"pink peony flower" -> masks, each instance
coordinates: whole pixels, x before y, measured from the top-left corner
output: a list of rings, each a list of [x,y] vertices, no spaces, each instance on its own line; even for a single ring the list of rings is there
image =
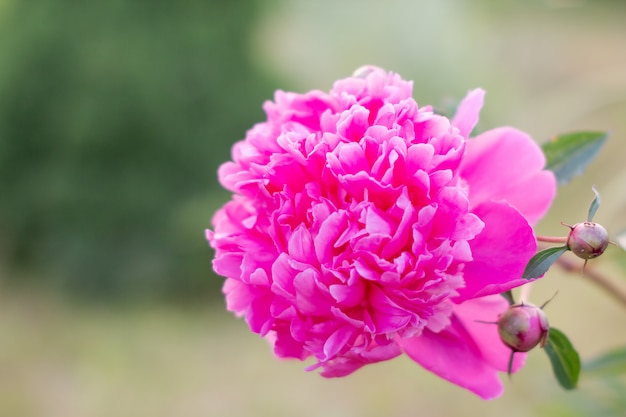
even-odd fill
[[[348,375],[364,365],[390,359],[404,353],[426,369],[486,399],[498,396],[503,390],[498,374],[507,370],[510,350],[499,339],[497,327],[476,321],[495,321],[508,305],[500,293],[527,282],[520,278],[527,262],[537,249],[531,225],[545,214],[556,192],[554,175],[544,169],[544,155],[527,134],[509,127],[494,129],[467,140],[477,121],[485,92],[473,89],[460,105],[453,121],[433,113],[431,107],[419,107],[412,96],[412,83],[372,66],[363,68],[353,77],[338,81],[329,93],[318,91],[300,94],[277,91],[274,102],[266,102],[267,121],[254,126],[232,149],[232,160],[219,168],[219,182],[235,195],[213,218],[214,230],[207,230],[207,239],[215,251],[214,270],[226,278],[223,289],[229,311],[244,317],[252,331],[268,338],[277,357],[304,359],[313,357],[323,376],[334,377]],[[513,370],[520,368],[525,354],[517,354]]]

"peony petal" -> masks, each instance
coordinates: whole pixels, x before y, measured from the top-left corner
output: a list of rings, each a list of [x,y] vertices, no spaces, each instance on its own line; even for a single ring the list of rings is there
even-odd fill
[[[222,290],[225,296],[227,310],[233,312],[238,316],[242,316],[250,305],[254,298],[254,295],[249,286],[238,280],[227,278],[224,282]]]
[[[385,345],[376,345],[358,353],[352,353],[346,356],[337,358],[329,362],[321,364],[316,364],[306,369],[313,370],[321,366],[323,367],[321,375],[328,378],[335,377],[342,377],[352,373],[365,365],[388,360],[398,356],[402,353],[400,347],[395,343],[389,343]]]
[[[341,234],[348,227],[348,220],[345,212],[335,212],[327,216],[327,217],[322,223],[319,231],[314,239],[314,248],[316,256],[320,263],[328,263],[332,257],[332,251],[336,242]]]
[[[383,290],[375,286],[371,286],[369,290],[369,303],[372,307],[372,317],[375,327],[375,331],[380,334],[397,331],[405,327],[410,321],[412,317],[411,313],[397,305]]]
[[[327,360],[332,358],[339,353],[340,350],[343,349],[346,344],[353,337],[357,331],[350,326],[342,326],[335,331],[334,331],[324,344],[323,351]]]
[[[213,268],[216,273],[225,277],[240,279],[241,271],[241,266],[243,262],[243,256],[241,253],[237,252],[226,253],[222,252],[217,252],[215,257],[213,261]]]
[[[329,291],[332,297],[339,303],[346,306],[356,306],[361,304],[366,293],[366,286],[363,280],[358,280],[353,284],[349,285],[337,284],[329,286]]]
[[[309,356],[309,352],[304,349],[303,343],[296,340],[293,336],[288,326],[283,325],[283,327],[277,325],[277,332],[268,332],[267,339],[274,338],[274,341],[268,340],[274,347],[274,352],[277,357],[284,358],[296,358],[301,360],[305,360]]]
[[[485,358],[479,346],[463,323],[457,316],[453,315],[451,319],[451,324],[441,332],[435,333],[426,329],[421,335],[405,339],[400,339],[399,344],[407,355],[426,369],[449,381],[474,393],[484,399],[491,399],[501,395],[503,388],[497,372]]]
[[[313,240],[310,233],[304,225],[298,226],[289,239],[288,246],[288,251],[291,257],[297,261],[315,264],[316,260],[314,251]]]
[[[465,98],[460,103],[451,124],[458,128],[462,136],[467,138],[471,133],[478,122],[479,118],[479,114],[484,102],[485,91],[481,89],[476,89],[469,91]]]
[[[262,293],[258,291],[245,314],[245,319],[252,331],[261,335],[264,336],[270,331],[273,323],[273,319],[271,315],[270,308],[273,296],[269,292]]]
[[[525,133],[509,127],[504,127],[488,131],[468,141],[467,152],[461,164],[460,171],[462,178],[469,184],[469,197],[471,206],[475,207],[488,200],[505,200],[517,208],[528,220],[531,224],[535,224],[547,211],[556,193],[556,180],[552,172],[543,170],[545,165],[545,158],[539,146]]]
[[[465,287],[458,290],[460,296],[453,301],[457,303],[469,299],[503,292],[529,281],[521,278],[527,262],[535,253],[537,247],[533,231],[524,217],[513,207],[505,202],[484,202],[473,211],[486,225],[482,232],[469,242],[472,252],[473,261],[466,263],[464,271]]]
[[[296,291],[296,306],[299,312],[306,315],[318,315],[322,316],[330,312],[332,300],[329,294],[328,290],[323,289],[320,283],[319,271],[312,269],[308,269],[298,273],[293,279],[293,284]]]

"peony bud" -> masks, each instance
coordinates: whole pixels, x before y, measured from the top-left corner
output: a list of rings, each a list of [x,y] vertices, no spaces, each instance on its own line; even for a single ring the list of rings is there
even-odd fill
[[[568,237],[567,244],[568,248],[577,256],[587,260],[600,256],[605,250],[609,243],[608,234],[605,228],[599,224],[591,222],[583,222],[577,224],[572,227]]]
[[[499,317],[497,324],[500,337],[504,344],[511,348],[515,352],[527,352],[539,344],[542,348],[548,338],[549,326],[547,317],[541,308],[531,304],[514,304],[508,308],[508,310]]]

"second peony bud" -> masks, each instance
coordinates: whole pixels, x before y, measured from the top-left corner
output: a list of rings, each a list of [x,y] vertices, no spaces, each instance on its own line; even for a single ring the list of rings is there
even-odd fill
[[[497,323],[500,337],[503,343],[515,352],[526,352],[538,345],[542,348],[548,339],[549,327],[547,317],[541,308],[531,304],[522,304],[511,305],[507,311],[500,316]]]
[[[608,246],[609,242],[608,234],[605,228],[599,224],[591,222],[585,222],[577,224],[572,227],[567,242],[568,248],[579,257],[586,260],[598,257],[605,251]]]

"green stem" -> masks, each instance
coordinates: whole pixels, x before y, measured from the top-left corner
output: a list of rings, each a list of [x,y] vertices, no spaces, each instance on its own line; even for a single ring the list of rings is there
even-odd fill
[[[552,243],[567,243],[568,238],[567,237],[563,237],[543,236],[536,236],[537,241],[541,242]]]
[[[626,293],[618,286],[608,279],[608,278],[597,271],[586,266],[584,270],[584,277],[601,288],[623,306],[626,307]],[[568,272],[580,272],[580,265],[567,258],[562,256],[555,263]]]

